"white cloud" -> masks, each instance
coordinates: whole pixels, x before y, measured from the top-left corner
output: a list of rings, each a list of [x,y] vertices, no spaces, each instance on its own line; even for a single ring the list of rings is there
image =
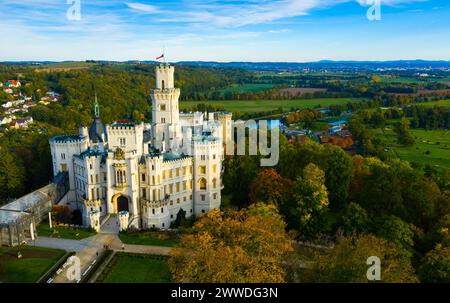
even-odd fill
[[[160,12],[158,7],[157,6],[139,3],[127,3],[129,2],[125,3],[127,6],[135,11],[143,13],[152,14],[158,13]]]

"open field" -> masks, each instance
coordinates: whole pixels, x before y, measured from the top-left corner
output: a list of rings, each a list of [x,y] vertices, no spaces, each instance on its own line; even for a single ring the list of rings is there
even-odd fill
[[[219,91],[223,94],[227,92],[237,93],[254,92],[268,90],[272,89],[275,85],[271,84],[233,84],[228,87],[221,90]]]
[[[450,169],[450,131],[442,130],[432,130],[428,131],[419,129],[412,129],[410,130],[416,140],[414,146],[409,147],[399,146],[396,142],[396,135],[391,128],[386,128],[383,133],[379,134],[390,146],[400,159],[419,163],[423,165],[429,164],[438,167]]]
[[[427,102],[417,103],[414,105],[418,105],[423,106],[428,108],[429,107],[439,106],[442,107],[446,107],[450,108],[450,100],[441,100],[439,101]]]
[[[382,82],[389,83],[402,83],[417,84],[426,82],[427,79],[420,80],[416,78],[412,77],[392,77],[382,76],[381,79]]]
[[[176,245],[179,240],[179,236],[173,233],[158,231],[147,231],[149,232],[144,232],[128,233],[124,232],[120,233],[119,237],[122,242],[126,244],[140,245],[144,245],[165,246],[170,247]]]
[[[217,107],[223,107],[228,111],[245,113],[260,112],[264,112],[276,110],[281,107],[284,111],[288,111],[292,108],[297,108],[301,109],[310,108],[326,107],[332,105],[346,104],[349,102],[353,102],[362,101],[362,99],[350,98],[323,98],[319,99],[311,99],[289,100],[264,100],[252,101],[248,100],[244,101],[235,100],[225,101],[186,101],[180,102],[180,110],[190,110],[196,106],[196,105],[201,103]]]
[[[171,277],[166,258],[162,256],[121,253],[117,253],[106,267],[103,273],[102,273],[97,281],[107,283],[165,283],[170,282]]]
[[[22,247],[8,248],[0,247],[0,283],[34,283],[44,274],[61,258],[65,255],[65,251],[57,249],[46,248],[26,246],[27,247]],[[19,251],[22,256],[19,260],[17,256]]]
[[[93,236],[96,234],[94,231],[86,229],[79,228],[59,227],[55,227],[51,229],[50,228],[48,223],[43,223],[37,226],[37,232],[38,236],[66,239],[80,240],[88,237]]]

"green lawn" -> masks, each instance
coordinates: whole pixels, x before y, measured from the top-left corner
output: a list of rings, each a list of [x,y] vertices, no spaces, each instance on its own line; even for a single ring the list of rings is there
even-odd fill
[[[416,142],[413,146],[409,147],[399,146],[396,142],[396,136],[391,128],[387,128],[384,132],[379,134],[390,146],[395,153],[402,159],[407,161],[420,163],[424,165],[428,164],[439,167],[450,169],[450,131],[440,130],[432,130],[428,131],[420,129],[410,129],[411,132],[415,138]]]
[[[176,234],[171,232],[155,231],[145,231],[143,232],[135,232],[131,233],[123,232],[120,233],[119,237],[122,242],[126,244],[143,245],[164,246],[171,247],[176,245],[179,240],[179,236]]]
[[[38,236],[57,238],[68,239],[80,240],[95,235],[95,231],[87,229],[78,228],[60,227],[55,227],[50,230],[49,224],[44,222],[37,227],[37,232]]]
[[[66,252],[64,250],[28,246],[24,247],[7,248],[0,247],[0,283],[34,283],[54,265],[58,260],[64,256]],[[20,250],[22,258],[17,258],[17,255]]]
[[[349,102],[361,101],[363,99],[349,98],[322,98],[320,99],[312,99],[290,100],[268,100],[250,101],[252,100],[240,101],[233,100],[227,101],[188,101],[180,102],[180,108],[183,110],[189,110],[193,108],[198,104],[202,103],[218,107],[223,107],[227,110],[233,112],[249,113],[256,112],[264,112],[276,110],[281,107],[284,111],[288,111],[292,108],[298,108],[303,109],[307,108],[326,107],[332,105],[346,104]]]
[[[99,277],[98,282],[109,283],[165,283],[170,282],[171,276],[167,262],[165,257],[161,256],[148,255],[121,253],[117,253]]]

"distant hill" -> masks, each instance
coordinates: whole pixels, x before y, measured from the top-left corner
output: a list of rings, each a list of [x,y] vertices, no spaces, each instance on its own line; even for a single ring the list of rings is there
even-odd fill
[[[450,67],[450,61],[407,60],[385,61],[343,61],[321,60],[323,61],[301,63],[293,62],[226,62],[204,61],[185,61],[175,62],[175,64],[181,65],[218,68],[240,68],[248,70],[257,71],[288,72],[292,72],[306,70],[322,70],[357,71],[395,70],[436,70],[440,69],[449,71]],[[88,60],[86,61],[64,61],[60,62],[52,61],[36,61],[0,62],[0,64],[35,65],[39,65],[44,67],[47,65],[55,65],[70,66],[78,63],[82,64],[87,63],[93,64],[96,63],[100,64],[104,63],[117,64],[154,64],[159,62],[153,61],[147,61],[131,60],[123,62],[118,61],[96,60]]]

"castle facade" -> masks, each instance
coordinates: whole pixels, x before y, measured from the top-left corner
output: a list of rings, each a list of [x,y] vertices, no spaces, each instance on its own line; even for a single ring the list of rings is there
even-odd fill
[[[220,207],[223,169],[224,145],[230,135],[232,114],[224,112],[179,114],[180,89],[174,87],[174,67],[167,64],[162,64],[156,67],[156,88],[151,91],[152,107],[152,123],[114,123],[105,126],[101,120],[98,102],[95,97],[94,116],[93,123],[89,128],[80,127],[79,134],[57,136],[50,139],[54,176],[66,171],[69,176],[70,189],[63,201],[73,209],[80,209],[83,217],[83,224],[98,231],[102,223],[112,215],[118,215],[121,230],[129,228],[144,229],[155,228],[164,229],[169,228],[181,210],[187,217],[198,216]]]

